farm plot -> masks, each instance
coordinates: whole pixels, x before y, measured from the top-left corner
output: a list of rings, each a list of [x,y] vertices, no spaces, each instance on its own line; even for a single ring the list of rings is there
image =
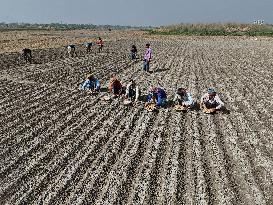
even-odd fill
[[[111,41],[104,52],[87,54],[81,53],[77,57],[69,58],[61,53],[63,48],[39,51],[40,64],[26,65],[14,62],[9,54],[3,54],[0,58],[1,69],[0,84],[0,136],[0,203],[5,204],[271,204],[273,200],[273,135],[272,122],[273,99],[272,94],[273,42],[268,40],[255,41],[251,39],[219,38],[199,38],[175,39],[162,37],[162,39],[125,39],[118,41]],[[230,113],[207,115],[198,110],[185,113],[176,112],[170,108],[162,109],[155,113],[144,111],[142,101],[133,107],[125,107],[120,99],[115,99],[107,104],[101,103],[100,98],[108,93],[102,92],[96,97],[77,89],[85,74],[90,72],[101,78],[103,86],[107,86],[109,74],[116,73],[125,85],[131,77],[135,79],[144,94],[151,85],[159,85],[165,88],[170,100],[178,86],[188,87],[197,101],[208,87],[214,87],[220,94]],[[130,62],[126,48],[130,48],[133,40],[139,49],[149,40],[154,50],[154,56],[151,66],[151,73],[144,73],[141,68],[142,62]]]

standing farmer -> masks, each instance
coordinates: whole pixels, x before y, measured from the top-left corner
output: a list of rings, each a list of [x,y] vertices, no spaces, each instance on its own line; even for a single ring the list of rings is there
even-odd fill
[[[137,49],[135,45],[132,45],[131,50],[131,60],[135,60],[137,57]]]
[[[31,63],[32,62],[32,58],[31,49],[27,48],[23,48],[25,49],[22,49],[21,54],[23,58],[26,62],[27,64],[27,62]]]
[[[102,41],[101,37],[99,37],[97,42],[96,42],[99,47],[99,52],[101,52],[103,47],[104,42]]]
[[[146,44],[146,51],[144,57],[144,62],[143,67],[144,71],[149,72],[149,67],[152,56],[152,49],[150,48],[150,44]]]

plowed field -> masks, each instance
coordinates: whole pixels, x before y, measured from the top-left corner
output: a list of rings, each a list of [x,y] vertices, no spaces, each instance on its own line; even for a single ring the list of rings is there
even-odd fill
[[[273,41],[236,38],[163,38],[110,40],[101,54],[94,51],[86,55],[83,50],[78,50],[78,56],[70,59],[66,54],[64,48],[51,48],[32,51],[37,64],[25,64],[16,53],[4,53],[0,55],[0,175],[0,204],[199,204],[273,204],[273,94]],[[208,87],[214,87],[219,93],[229,112],[206,115],[197,109],[186,113],[176,112],[170,108],[161,109],[157,112],[147,112],[143,107],[143,101],[132,107],[125,107],[120,99],[115,99],[104,105],[100,99],[107,92],[102,92],[95,97],[87,92],[78,90],[78,86],[84,79],[85,73],[93,72],[101,81],[105,88],[111,73],[116,73],[123,83],[127,83],[129,78],[135,78],[144,95],[150,85],[159,85],[165,88],[170,100],[174,95],[174,91],[181,86],[187,87],[198,101]],[[144,73],[141,68],[142,62],[131,62],[127,54],[132,43],[136,44],[141,55],[146,42],[150,42],[155,55],[151,64],[151,73]]]

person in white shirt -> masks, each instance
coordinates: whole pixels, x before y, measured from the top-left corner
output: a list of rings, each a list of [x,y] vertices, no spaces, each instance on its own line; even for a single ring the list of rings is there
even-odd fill
[[[68,55],[71,57],[73,57],[75,53],[76,46],[72,44],[70,45],[68,45],[67,48]]]
[[[176,92],[175,96],[173,100],[173,102],[175,105],[179,105],[189,107],[194,107],[194,103],[195,103],[190,92],[187,89],[183,88],[178,88]]]
[[[224,108],[224,104],[221,100],[220,98],[216,92],[213,88],[209,88],[206,94],[204,94],[201,98],[201,107],[206,108],[204,109],[209,109],[220,110]]]
[[[139,85],[138,87],[135,82],[135,81],[131,79],[126,87],[126,91],[125,96],[126,98],[132,101],[134,100],[135,102],[139,100],[138,99],[140,95]]]

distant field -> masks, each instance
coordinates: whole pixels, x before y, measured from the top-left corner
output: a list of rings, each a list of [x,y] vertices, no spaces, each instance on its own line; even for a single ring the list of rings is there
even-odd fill
[[[27,45],[37,49],[33,50],[34,59],[37,64],[25,64],[15,52],[6,52],[0,55],[0,204],[170,204],[213,204],[270,205],[273,200],[273,83],[272,79],[273,59],[273,41],[269,38],[233,37],[199,37],[151,36],[138,32],[122,32],[100,33],[93,31],[86,31],[85,35],[97,35],[107,39],[103,53],[98,53],[95,47],[90,54],[85,54],[83,47],[77,47],[77,57],[69,58],[63,46],[69,42],[81,42],[88,39],[77,37],[82,31],[62,33],[43,33],[30,32],[14,33],[4,38],[1,33],[1,40],[11,40],[6,45],[12,51]],[[166,89],[169,100],[173,97],[176,88],[182,86],[187,87],[198,101],[208,87],[214,87],[219,93],[230,113],[220,113],[208,116],[197,109],[186,113],[176,112],[171,108],[161,109],[153,114],[144,110],[144,101],[140,101],[135,107],[127,107],[122,104],[122,99],[114,99],[105,105],[100,99],[109,93],[102,92],[95,96],[78,89],[79,84],[83,82],[85,74],[90,72],[99,78],[106,89],[110,73],[116,73],[124,85],[131,78],[135,78],[144,96],[151,85],[160,85]],[[151,73],[145,73],[141,70],[144,45],[149,41],[154,51],[154,57],[151,63]],[[131,62],[128,58],[129,50],[132,44],[136,44],[140,54],[140,62]],[[50,44],[52,36],[57,38],[59,43],[54,46]],[[40,39],[44,39],[42,45],[47,48],[38,47]]]
[[[179,25],[176,25],[163,27],[156,29],[150,30],[149,32],[150,34],[165,35],[174,35],[197,36],[268,36],[273,37],[273,26],[271,25],[262,25],[242,24],[183,24]]]
[[[120,39],[125,38],[129,38],[129,36],[141,36],[145,33],[142,31],[118,30],[114,30],[110,31],[106,30],[99,31],[93,30],[58,30],[54,31],[46,30],[25,30],[21,31],[15,30],[6,31],[0,32],[0,53],[11,52],[18,52],[25,48],[35,49],[52,48],[57,48],[61,46],[66,46],[70,44],[81,44],[85,42],[95,42],[100,35],[105,41],[112,40],[117,40],[118,35]]]

